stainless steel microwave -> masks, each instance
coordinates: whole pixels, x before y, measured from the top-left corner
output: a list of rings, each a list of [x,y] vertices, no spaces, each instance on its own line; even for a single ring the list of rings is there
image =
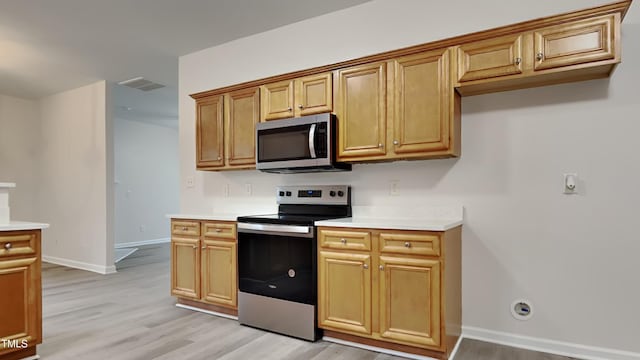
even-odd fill
[[[351,171],[351,164],[336,162],[336,117],[329,113],[323,113],[296,118],[270,121],[257,124],[256,129],[256,168],[264,172],[283,173],[293,173],[335,171]]]

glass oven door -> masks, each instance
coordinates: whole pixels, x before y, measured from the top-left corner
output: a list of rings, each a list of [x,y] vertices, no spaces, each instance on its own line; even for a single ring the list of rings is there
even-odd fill
[[[302,303],[316,305],[316,250],[315,228],[307,226],[299,226],[238,223],[238,262],[239,290],[243,292]]]

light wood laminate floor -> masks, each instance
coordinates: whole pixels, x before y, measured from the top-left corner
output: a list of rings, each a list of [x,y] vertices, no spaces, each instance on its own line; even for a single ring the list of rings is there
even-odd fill
[[[106,276],[44,263],[43,270],[43,344],[38,347],[38,352],[44,360],[93,359],[125,360],[132,359],[148,360],[251,359],[269,360],[292,359],[331,359],[388,360],[402,358],[321,341],[312,343],[243,326],[235,321],[174,307],[175,299],[170,296],[169,283],[169,244],[142,246],[137,252],[117,264],[118,273]],[[565,360],[569,358],[528,351],[471,340],[463,340],[455,360]]]

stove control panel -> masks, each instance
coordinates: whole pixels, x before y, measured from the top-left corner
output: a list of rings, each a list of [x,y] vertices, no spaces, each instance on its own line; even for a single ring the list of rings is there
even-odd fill
[[[304,185],[300,186],[280,186],[276,188],[277,204],[314,204],[337,205],[350,205],[351,201],[351,190],[350,186],[344,185]]]

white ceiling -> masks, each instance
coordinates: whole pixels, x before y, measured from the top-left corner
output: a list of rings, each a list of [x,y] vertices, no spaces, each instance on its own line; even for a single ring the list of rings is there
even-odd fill
[[[168,86],[165,92],[176,91],[178,79],[178,57],[195,51],[365,2],[370,0],[65,0],[1,0],[0,5],[0,94],[26,98],[37,98],[84,85],[103,79],[116,82],[140,76]]]

